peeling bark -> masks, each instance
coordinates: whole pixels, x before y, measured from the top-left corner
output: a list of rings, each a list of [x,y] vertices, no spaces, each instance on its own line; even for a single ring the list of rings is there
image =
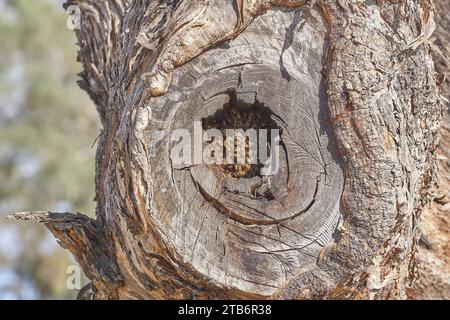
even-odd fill
[[[285,0],[187,1],[71,1],[67,4],[78,4],[86,16],[77,34],[81,47],[79,57],[84,66],[81,84],[97,104],[104,126],[98,147],[96,184],[97,218],[95,222],[77,215],[38,215],[82,265],[91,280],[95,298],[209,299],[216,298],[240,299],[257,298],[288,299],[321,298],[373,299],[404,298],[411,277],[418,236],[417,221],[424,206],[433,198],[436,179],[435,160],[437,134],[444,109],[430,52],[432,34],[435,27],[433,6],[430,1]],[[237,106],[240,116],[256,107],[259,119],[253,127],[248,120],[233,119],[235,127],[255,128],[275,126],[282,131],[281,169],[268,180],[260,176],[240,177],[227,175],[221,168],[199,165],[175,167],[170,158],[171,132],[178,128],[194,132],[193,121],[208,122]],[[260,121],[265,111],[274,122]],[[70,226],[69,232],[59,227],[61,222]]]
[[[408,292],[408,299],[450,299],[450,242],[449,238],[450,232],[450,128],[450,115],[447,111],[440,130],[440,140],[437,154],[440,181],[436,196],[430,207],[425,209],[421,217],[419,228],[421,233],[418,252],[416,257],[417,273],[416,280],[413,286]],[[450,55],[450,35],[448,31],[450,27],[450,1],[440,0],[436,2],[436,17],[437,27],[435,47],[433,51],[439,75],[439,82],[443,95],[447,98],[446,105],[450,97],[450,82],[449,78],[450,66],[448,59]]]

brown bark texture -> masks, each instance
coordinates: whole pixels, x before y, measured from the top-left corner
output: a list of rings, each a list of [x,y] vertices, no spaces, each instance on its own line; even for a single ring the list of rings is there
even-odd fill
[[[416,281],[413,286],[408,292],[408,297],[412,299],[450,299],[450,182],[450,114],[447,109],[440,131],[440,139],[438,148],[439,184],[436,196],[430,207],[425,208],[422,215],[419,228],[421,233],[418,250],[416,257],[417,269]],[[450,97],[450,64],[448,60],[450,56],[450,1],[440,0],[435,3],[437,13],[436,18],[437,25],[435,46],[439,49],[434,51],[437,70],[440,76],[440,85],[444,96],[448,101]]]
[[[124,0],[68,0],[67,5],[78,5],[82,13],[81,29],[76,32],[80,46],[79,58],[83,65],[80,83],[96,103],[103,125],[96,158],[96,220],[78,214],[34,212],[15,216],[24,219],[37,219],[45,223],[64,247],[71,251],[92,282],[79,298],[114,299],[252,299],[404,299],[416,273],[415,257],[420,237],[419,220],[422,211],[434,198],[437,181],[436,151],[440,125],[446,106],[441,90],[441,76],[436,72],[432,55],[445,56],[434,41],[433,34],[436,28],[434,3],[429,0],[382,1],[340,0],[173,0],[134,1]],[[173,164],[171,133],[178,129],[194,134],[196,121],[206,128],[280,129],[280,169],[271,176],[262,176],[258,170],[201,164],[181,165]]]

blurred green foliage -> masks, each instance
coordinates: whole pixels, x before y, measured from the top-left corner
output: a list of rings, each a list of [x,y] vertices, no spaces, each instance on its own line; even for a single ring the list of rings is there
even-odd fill
[[[69,254],[59,247],[44,226],[31,223],[7,222],[4,213],[33,210],[76,211],[92,215],[94,211],[94,158],[95,150],[91,147],[99,132],[99,123],[95,108],[85,93],[76,84],[77,74],[82,68],[76,61],[76,40],[73,32],[66,27],[67,15],[62,7],[63,0],[0,0],[0,214],[0,298],[39,298],[43,299],[64,298],[73,298],[76,292],[66,289],[66,267],[74,263]]]

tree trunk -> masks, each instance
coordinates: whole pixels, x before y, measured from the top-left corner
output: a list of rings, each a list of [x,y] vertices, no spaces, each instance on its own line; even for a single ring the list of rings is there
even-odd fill
[[[438,189],[432,205],[422,213],[420,223],[420,245],[416,258],[418,269],[416,280],[413,286],[408,292],[408,298],[415,299],[450,299],[450,262],[449,258],[450,246],[450,124],[450,114],[447,109],[446,115],[441,125],[439,146],[437,153],[440,180]],[[447,106],[450,98],[450,63],[448,59],[450,55],[450,1],[444,0],[437,0],[435,4],[437,13],[436,18],[437,25],[435,45],[439,47],[434,52],[437,70],[440,75],[442,92],[447,100]]]
[[[17,217],[39,219],[47,225],[63,246],[72,252],[90,279],[91,295],[98,299],[127,298],[175,299],[250,298],[296,299],[317,298],[376,299],[403,298],[414,273],[414,256],[418,239],[417,222],[422,209],[433,197],[436,178],[435,151],[439,126],[444,109],[430,52],[431,36],[435,28],[433,4],[428,0],[382,1],[338,0],[241,0],[141,1],[119,0],[97,1],[70,0],[67,4],[80,6],[82,16],[81,29],[76,32],[81,46],[79,57],[84,66],[80,84],[97,104],[104,128],[98,146],[96,184],[97,217],[95,221],[78,214],[34,213]],[[195,150],[199,129],[279,129],[279,170],[265,176],[257,165],[214,165],[196,162],[181,165],[173,161],[173,132],[191,133]]]

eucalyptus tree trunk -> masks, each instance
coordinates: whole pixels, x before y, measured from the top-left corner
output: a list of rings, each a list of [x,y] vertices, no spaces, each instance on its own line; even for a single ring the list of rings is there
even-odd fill
[[[280,299],[331,298],[360,299],[403,298],[414,273],[414,256],[418,239],[417,222],[423,208],[433,197],[436,178],[435,153],[439,124],[444,110],[430,52],[433,47],[431,36],[435,28],[433,4],[428,0],[382,1],[336,0],[187,0],[183,1],[69,0],[67,5],[78,5],[82,14],[81,29],[76,32],[80,46],[79,58],[84,67],[80,83],[96,103],[104,128],[99,140],[96,162],[96,221],[79,214],[33,213],[15,216],[24,219],[35,218],[45,223],[64,247],[71,251],[92,283],[81,293],[80,298],[225,299],[267,298]],[[198,128],[224,130],[232,128],[279,130],[279,168],[268,176],[257,166],[193,163],[180,165],[173,162],[173,132],[183,132],[201,140],[203,131]]]

